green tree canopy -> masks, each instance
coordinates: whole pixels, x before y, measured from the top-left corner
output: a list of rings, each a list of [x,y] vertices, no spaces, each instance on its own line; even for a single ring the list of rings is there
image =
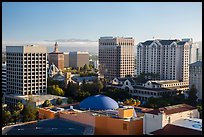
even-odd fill
[[[188,103],[193,106],[196,106],[198,97],[197,97],[196,93],[197,95],[197,90],[195,86],[196,85],[192,85],[192,86],[189,91],[188,94]]]
[[[89,66],[86,64],[85,64],[83,68],[85,70],[83,71],[87,71],[90,70]]]
[[[51,94],[56,95],[63,96],[64,95],[64,91],[58,86],[60,85],[53,85],[51,88]]]
[[[32,121],[37,119],[37,108],[34,107],[30,105],[26,105],[23,110],[23,112],[22,110],[23,116],[22,121],[25,122]]]
[[[62,103],[62,99],[61,98],[57,98],[56,100],[56,104],[59,105],[63,104]]]
[[[7,125],[9,122],[11,118],[11,112],[6,110],[3,110],[2,108],[2,123],[3,125]]]
[[[24,107],[24,105],[20,102],[18,102],[15,107],[16,110],[18,111],[22,111]]]
[[[51,100],[45,100],[43,104],[42,103],[42,107],[48,107],[52,106],[51,102],[49,101]]]
[[[68,97],[67,102],[69,104],[71,104],[75,101],[70,97]]]

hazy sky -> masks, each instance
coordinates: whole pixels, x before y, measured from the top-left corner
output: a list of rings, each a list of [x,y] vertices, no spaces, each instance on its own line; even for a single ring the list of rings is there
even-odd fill
[[[165,39],[174,38],[186,38],[190,37],[194,39],[194,41],[202,41],[202,2],[173,2],[131,2],[88,2],[45,2],[20,2],[16,3],[12,2],[3,2],[2,7],[2,37],[4,42],[15,41],[41,41],[45,40],[68,39],[74,38],[81,39],[98,40],[99,37],[104,36],[132,36],[136,42],[144,41],[148,39],[157,38],[167,38]]]

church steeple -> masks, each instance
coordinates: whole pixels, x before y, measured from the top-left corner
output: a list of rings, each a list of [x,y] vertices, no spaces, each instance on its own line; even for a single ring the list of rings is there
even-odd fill
[[[54,52],[58,52],[58,46],[57,42],[55,43]]]

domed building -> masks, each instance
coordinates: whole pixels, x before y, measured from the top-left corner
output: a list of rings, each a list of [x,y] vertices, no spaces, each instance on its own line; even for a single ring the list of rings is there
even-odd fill
[[[118,103],[116,101],[109,97],[104,95],[96,95],[88,97],[81,102],[79,106],[81,110],[82,109],[89,110],[89,109],[92,110],[111,110],[119,108]]]

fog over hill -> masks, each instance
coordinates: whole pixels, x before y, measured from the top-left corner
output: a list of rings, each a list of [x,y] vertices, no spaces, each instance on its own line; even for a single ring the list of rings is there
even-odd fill
[[[6,45],[10,46],[19,45],[26,45],[30,44],[37,45],[46,46],[48,51],[48,52],[52,52],[54,50],[54,46],[55,42],[58,42],[59,47],[59,51],[65,52],[76,51],[84,51],[88,52],[93,55],[98,55],[98,40],[92,41],[94,40],[82,39],[76,39],[72,38],[74,39],[59,39],[53,40],[35,41],[28,41],[30,42],[22,41],[2,41],[2,50],[4,53],[6,49],[5,47]],[[202,41],[199,41],[194,43],[198,43],[199,49],[199,56],[202,56]],[[135,49],[135,56],[136,54],[136,47],[135,45],[134,51]],[[139,43],[137,42],[134,44],[137,45]]]

